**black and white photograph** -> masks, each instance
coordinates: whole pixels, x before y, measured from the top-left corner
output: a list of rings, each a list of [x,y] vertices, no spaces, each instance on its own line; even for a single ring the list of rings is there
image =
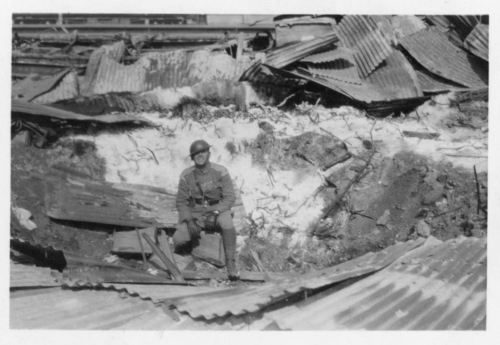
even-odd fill
[[[347,11],[340,4],[320,2],[320,6],[272,6],[250,1],[244,6],[189,7],[140,5],[76,6],[19,6],[5,15],[5,45],[5,112],[10,108],[10,142],[4,141],[6,171],[3,208],[11,230],[2,236],[9,245],[9,265],[5,265],[5,332],[15,335],[8,343],[20,344],[24,334],[36,341],[38,331],[73,342],[70,331],[110,331],[104,335],[150,334],[164,342],[178,331],[200,344],[199,331],[231,331],[208,333],[213,336],[244,331],[270,331],[263,335],[285,334],[293,340],[294,331],[376,331],[377,335],[401,331],[428,331],[443,338],[435,343],[471,343],[476,335],[483,339],[496,328],[488,314],[494,311],[488,277],[487,246],[493,256],[499,241],[496,229],[495,164],[495,128],[490,122],[489,84],[491,80],[489,42],[489,28],[497,16],[485,6],[458,8],[444,0],[438,10],[423,5],[409,13],[402,5],[392,8],[389,1],[377,12],[377,2],[366,2],[373,14],[359,2]],[[333,343],[335,335],[360,332],[314,333],[303,341],[318,333]],[[140,337],[122,343],[147,342]],[[447,335],[466,334],[448,341]],[[406,333],[396,332],[404,342]]]

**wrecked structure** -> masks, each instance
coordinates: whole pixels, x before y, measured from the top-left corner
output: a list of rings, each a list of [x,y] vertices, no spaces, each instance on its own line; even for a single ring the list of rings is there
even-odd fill
[[[486,275],[488,116],[488,16],[402,16],[328,15],[279,18],[259,27],[243,25],[234,30],[207,29],[211,36],[196,37],[200,26],[169,28],[180,34],[145,34],[128,25],[124,35],[114,36],[105,43],[75,30],[60,17],[54,27],[63,31],[46,37],[29,31],[29,24],[13,25],[13,63],[25,67],[13,70],[12,99],[11,280],[11,329],[212,329],[251,330],[346,329],[486,329]],[[191,163],[187,156],[189,143],[200,138],[210,141],[213,161],[229,168],[237,198],[233,218],[238,234],[240,282],[227,282],[220,235],[204,234],[189,257],[173,252],[171,238],[178,220],[175,202],[179,173]],[[173,37],[201,41],[191,46],[171,46]],[[40,314],[53,310],[53,318],[26,316],[34,304]],[[61,300],[76,299],[79,307],[68,308]]]

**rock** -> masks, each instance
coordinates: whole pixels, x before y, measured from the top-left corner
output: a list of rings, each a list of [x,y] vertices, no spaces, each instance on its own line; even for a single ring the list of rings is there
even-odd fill
[[[422,203],[424,205],[434,205],[438,200],[442,199],[444,189],[441,187],[437,187],[439,188],[434,189],[423,198]]]
[[[431,228],[424,220],[420,220],[415,224],[414,229],[415,227],[415,232],[420,236],[426,238],[431,235]]]
[[[389,224],[390,218],[390,211],[388,210],[386,210],[382,216],[377,219],[377,225],[381,225],[386,226],[388,222]]]

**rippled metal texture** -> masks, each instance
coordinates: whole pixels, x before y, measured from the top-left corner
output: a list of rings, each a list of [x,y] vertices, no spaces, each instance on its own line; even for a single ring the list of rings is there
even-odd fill
[[[387,58],[387,59],[366,79],[381,89],[392,94],[394,99],[401,99],[419,97],[423,96],[423,94],[414,69],[401,52],[394,50]]]
[[[410,36],[402,38],[400,42],[407,51],[421,64],[430,71],[442,77],[472,88],[485,87],[488,76],[488,71],[483,68],[477,58],[469,54],[450,43],[444,34],[435,28],[429,28],[418,32]]]
[[[221,290],[198,295],[169,299],[168,303],[180,311],[189,313],[192,318],[203,317],[208,320],[229,315],[241,315],[257,311],[271,304],[297,293],[308,290],[316,289],[382,269],[407,252],[422,245],[425,240],[420,240],[397,244],[377,253],[369,253],[358,258],[324,270],[301,276],[295,279],[288,279],[271,283],[266,283],[260,286],[252,286]]]
[[[467,37],[464,42],[464,47],[474,54],[484,59],[484,60],[489,61],[489,25],[482,24],[478,24]]]
[[[360,54],[355,55],[357,65],[362,78],[366,78],[381,62],[385,60],[392,50],[388,42],[379,29],[374,21],[368,16],[345,15],[337,27],[337,32],[341,46],[357,50]]]
[[[299,305],[288,314],[275,319],[281,328],[297,330],[303,329],[326,330],[344,329],[355,330],[463,330],[486,329],[486,237],[481,239],[460,237],[443,243],[429,244],[410,252],[386,268],[339,291]]]

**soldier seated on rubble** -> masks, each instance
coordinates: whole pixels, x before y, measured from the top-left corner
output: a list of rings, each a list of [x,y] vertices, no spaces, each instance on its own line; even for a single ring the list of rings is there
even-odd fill
[[[176,252],[191,247],[192,241],[200,238],[200,230],[216,230],[221,231],[222,239],[225,255],[227,273],[230,280],[240,279],[236,264],[236,233],[232,218],[231,209],[235,202],[235,195],[231,178],[226,168],[220,165],[209,162],[210,154],[210,146],[205,140],[197,140],[190,146],[190,156],[195,165],[184,170],[180,177],[176,202],[176,206],[179,213],[179,221],[173,239]]]

